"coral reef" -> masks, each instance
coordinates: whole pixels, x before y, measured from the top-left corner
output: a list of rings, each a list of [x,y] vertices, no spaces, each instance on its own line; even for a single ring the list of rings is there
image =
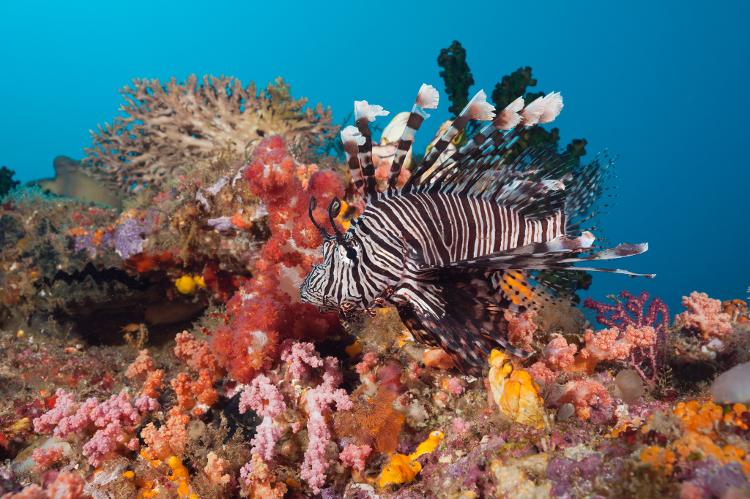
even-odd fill
[[[116,118],[113,123],[101,126],[93,134],[93,146],[86,150],[86,162],[92,169],[92,174],[101,179],[110,180],[121,189],[128,191],[161,184],[166,177],[178,175],[178,169],[198,163],[246,159],[253,146],[265,136],[281,133],[303,150],[309,146],[312,138],[324,140],[325,136],[333,132],[330,122],[330,113],[319,106],[316,110],[304,109],[305,99],[292,99],[288,85],[280,78],[258,94],[254,83],[244,86],[238,79],[205,75],[200,79],[193,74],[182,84],[173,79],[165,83],[155,80],[135,80],[121,91],[126,103],[121,109],[126,116]]]
[[[323,237],[307,215],[312,197],[321,208],[338,196],[342,212],[331,221],[345,229],[362,205],[350,188],[345,165],[310,148],[332,130],[327,112],[304,109],[280,81],[259,94],[231,78],[207,78],[181,84],[139,80],[126,90],[126,115],[98,132],[84,165],[61,159],[57,179],[10,191],[0,205],[0,494],[4,498],[98,497],[265,498],[300,497],[741,497],[750,495],[750,400],[746,386],[750,324],[745,300],[718,301],[696,291],[683,299],[685,309],[672,318],[661,299],[624,291],[608,302],[585,300],[601,326],[587,323],[568,295],[582,284],[563,273],[538,273],[532,277],[560,294],[539,310],[504,311],[510,343],[535,354],[527,361],[496,350],[487,358],[485,370],[472,376],[461,373],[445,350],[417,343],[392,308],[373,309],[370,314],[342,318],[299,302],[299,284],[315,263]],[[463,48],[457,43],[440,55],[447,87],[456,106],[472,82]],[[515,99],[537,83],[527,67],[501,80],[493,96],[497,103]],[[376,151],[377,181],[385,182],[401,122],[395,119]],[[80,190],[85,171],[117,187],[116,201],[105,206]],[[558,144],[551,130],[520,139]],[[330,213],[313,206],[315,219],[326,220]]]

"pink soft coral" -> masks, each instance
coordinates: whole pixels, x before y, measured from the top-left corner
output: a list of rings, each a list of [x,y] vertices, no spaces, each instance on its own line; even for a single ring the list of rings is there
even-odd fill
[[[261,374],[255,377],[250,386],[241,393],[239,404],[239,413],[244,413],[249,409],[253,410],[264,419],[256,429],[256,434],[252,441],[252,452],[261,456],[264,460],[269,461],[273,459],[277,442],[282,433],[280,427],[274,422],[274,418],[281,416],[286,410],[286,406],[283,395],[267,376]]]
[[[600,383],[591,379],[586,379],[568,382],[565,386],[563,394],[559,403],[570,403],[574,406],[577,416],[581,419],[590,419],[592,412],[592,408],[609,408],[612,404],[611,398],[605,387]]]
[[[344,466],[349,467],[358,472],[363,472],[365,468],[367,459],[372,451],[372,449],[368,444],[363,445],[349,444],[339,453],[339,458]]]
[[[577,350],[577,346],[573,344],[568,344],[564,337],[560,335],[556,335],[545,347],[543,353],[545,363],[552,368],[563,370],[570,368],[574,363],[574,356]]]
[[[291,345],[287,348],[288,354],[298,361],[290,363],[291,376],[299,381],[309,374],[304,366],[323,367],[322,382],[313,388],[307,390],[305,397],[306,412],[308,416],[307,425],[308,443],[300,473],[301,478],[305,480],[317,495],[325,481],[329,460],[327,456],[327,449],[332,440],[327,420],[332,411],[331,407],[335,405],[337,411],[348,410],[352,409],[352,403],[346,391],[338,387],[342,380],[343,376],[340,371],[338,360],[332,357],[321,358],[315,351],[310,349],[305,343],[301,345]]]
[[[712,299],[705,293],[693,291],[689,296],[683,297],[682,304],[687,310],[675,317],[675,322],[678,326],[698,332],[702,335],[703,339],[718,338],[724,337],[732,332],[731,317],[730,315],[722,311],[722,305],[720,300]]]
[[[514,313],[509,310],[504,311],[504,317],[508,324],[508,339],[511,344],[525,349],[530,350],[532,346],[533,336],[537,329],[537,325],[533,322],[537,313],[531,310],[520,313]]]

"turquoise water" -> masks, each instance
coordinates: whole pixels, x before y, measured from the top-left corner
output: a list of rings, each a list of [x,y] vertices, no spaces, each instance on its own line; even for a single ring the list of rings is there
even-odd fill
[[[294,2],[281,5],[271,2],[20,2],[3,1],[0,5],[0,51],[2,58],[0,85],[0,163],[14,169],[22,181],[52,175],[52,157],[63,154],[78,158],[89,143],[88,130],[113,118],[121,101],[117,91],[135,77],[184,79],[190,73],[226,74],[263,84],[280,75],[292,84],[294,93],[331,106],[337,122],[346,116],[354,99],[367,99],[395,112],[408,108],[421,81],[443,88],[435,61],[439,50],[457,38],[466,48],[476,84],[490,92],[499,78],[521,66],[532,65],[542,91],[561,90],[567,106],[556,124],[562,129],[562,144],[574,137],[586,137],[590,156],[605,147],[618,156],[617,203],[601,221],[609,242],[649,240],[650,253],[627,262],[631,270],[658,273],[657,279],[635,281],[619,276],[597,276],[591,294],[597,297],[623,289],[653,291],[675,308],[681,296],[696,288],[719,298],[745,297],[750,281],[747,190],[750,179],[750,160],[745,152],[750,74],[748,63],[750,5],[744,2],[588,2],[488,2],[484,5],[435,2],[404,5],[400,2]],[[427,135],[448,115],[446,100],[425,129]]]

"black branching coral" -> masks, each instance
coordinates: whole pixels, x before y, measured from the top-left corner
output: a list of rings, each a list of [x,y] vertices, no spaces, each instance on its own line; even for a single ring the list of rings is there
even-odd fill
[[[19,185],[19,182],[13,179],[15,172],[3,165],[0,169],[0,199],[4,196],[14,188]]]
[[[460,111],[464,108],[468,101],[469,91],[470,87],[475,83],[466,59],[466,51],[459,41],[455,41],[448,47],[441,50],[437,60],[438,64],[442,69],[439,74],[443,79],[445,84],[445,88],[451,102],[449,109],[453,116],[457,116]]]

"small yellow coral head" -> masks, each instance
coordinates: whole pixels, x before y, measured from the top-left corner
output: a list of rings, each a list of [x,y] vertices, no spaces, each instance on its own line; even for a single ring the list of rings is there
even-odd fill
[[[508,355],[498,350],[492,350],[489,360],[490,368],[488,377],[493,398],[502,413],[513,421],[538,428],[544,428],[544,416],[543,401],[539,395],[537,386],[528,372],[520,368],[514,368]]]
[[[388,462],[383,469],[378,479],[378,483],[381,488],[391,485],[396,485],[411,482],[421,470],[421,464],[417,461],[411,459],[410,457],[403,454],[393,454]]]
[[[175,281],[175,286],[180,293],[185,294],[191,294],[195,292],[197,288],[205,288],[205,282],[202,276],[198,275],[186,275],[188,274],[182,276]]]
[[[412,460],[416,460],[419,456],[433,452],[440,444],[443,440],[444,436],[443,432],[439,431],[434,431],[430,433],[427,439],[420,443],[414,453],[409,456]]]

